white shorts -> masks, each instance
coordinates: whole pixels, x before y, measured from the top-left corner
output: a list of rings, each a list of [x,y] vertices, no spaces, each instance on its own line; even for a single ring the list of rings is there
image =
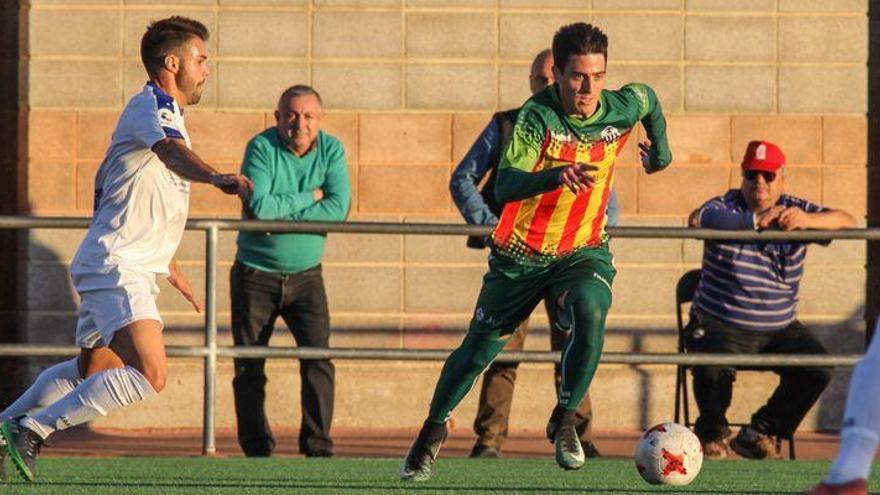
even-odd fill
[[[156,303],[157,293],[149,283],[138,283],[116,288],[82,292],[76,331],[76,345],[81,348],[95,348],[109,345],[118,330],[133,322],[147,319],[162,322]]]

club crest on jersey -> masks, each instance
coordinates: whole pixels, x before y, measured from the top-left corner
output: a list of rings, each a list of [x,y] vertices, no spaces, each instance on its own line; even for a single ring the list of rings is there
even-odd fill
[[[601,135],[602,140],[609,144],[610,144],[620,139],[620,132],[616,127],[612,126],[608,126],[602,130]]]

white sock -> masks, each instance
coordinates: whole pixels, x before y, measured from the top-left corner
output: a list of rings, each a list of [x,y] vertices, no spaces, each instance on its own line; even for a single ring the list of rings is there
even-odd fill
[[[850,384],[841,435],[841,444],[840,451],[832,466],[827,481],[833,484],[841,484],[859,478],[867,479],[880,438],[880,333],[880,320],[878,320],[873,339],[864,357],[855,367]]]
[[[53,403],[73,390],[83,381],[80,377],[77,357],[73,359],[59,363],[43,371],[29,388],[11,405],[0,413],[0,421],[4,421],[33,413]]]
[[[858,478],[867,479],[870,471],[879,440],[876,434],[870,430],[864,429],[848,428],[841,433],[841,444],[839,453],[832,466],[827,479],[830,484],[843,484]]]
[[[78,387],[51,405],[40,411],[23,419],[20,424],[38,433],[44,439],[54,432],[87,422],[107,414],[111,411],[158,395],[148,380],[135,368],[127,367],[106,370],[96,374],[83,381]]]

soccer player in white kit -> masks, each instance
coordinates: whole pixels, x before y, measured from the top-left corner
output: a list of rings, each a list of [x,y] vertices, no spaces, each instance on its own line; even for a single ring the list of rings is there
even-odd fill
[[[96,174],[93,222],[71,265],[72,280],[81,300],[76,331],[76,343],[81,349],[81,356],[46,369],[23,395],[0,414],[0,436],[5,447],[0,447],[0,461],[6,453],[25,480],[34,481],[35,460],[44,441],[50,434],[94,419],[116,409],[150,398],[160,392],[166,384],[167,366],[162,332],[163,324],[156,305],[156,275],[164,275],[199,312],[202,308],[172,259],[183,233],[188,213],[190,182],[209,183],[227,193],[247,198],[253,185],[241,174],[219,174],[192,152],[184,121],[183,106],[198,103],[208,74],[206,41],[209,35],[204,24],[182,17],[172,17],[151,23],[141,42],[141,57],[150,79],[141,92],[130,100],[119,120],[105,159]]]
[[[839,452],[826,479],[811,491],[809,495],[868,495],[867,481],[880,439],[880,378],[880,320],[878,320],[871,342],[864,356],[856,365],[851,378],[841,433],[841,443]]]

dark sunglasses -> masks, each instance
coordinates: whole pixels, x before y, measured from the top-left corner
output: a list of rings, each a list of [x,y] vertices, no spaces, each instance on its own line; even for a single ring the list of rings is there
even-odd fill
[[[772,183],[776,178],[778,174],[774,172],[750,170],[743,173],[743,176],[748,180],[752,182],[756,181],[759,175],[763,177],[766,183]]]

